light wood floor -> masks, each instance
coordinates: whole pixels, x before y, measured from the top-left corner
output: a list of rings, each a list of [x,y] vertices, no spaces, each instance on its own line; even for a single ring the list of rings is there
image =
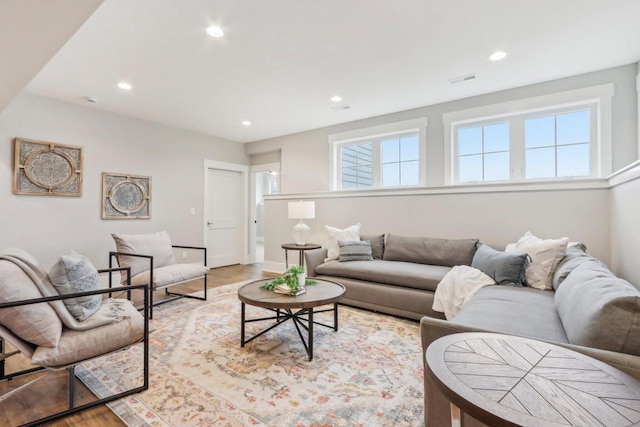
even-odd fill
[[[67,374],[64,370],[58,373],[48,371],[44,374],[35,374],[0,383],[0,395],[38,376],[43,376],[37,382],[27,385],[24,389],[7,399],[0,402],[0,426],[13,426],[66,409]],[[46,425],[60,427],[116,427],[121,427],[126,425],[104,405],[93,408]],[[244,280],[273,277],[271,273],[263,273],[261,263],[250,265],[237,265],[212,269],[207,276],[208,289]],[[15,356],[7,360],[8,372],[19,370],[30,366],[23,356]],[[78,405],[94,400],[93,395],[78,381],[76,401]],[[202,283],[194,283],[174,287],[177,292],[185,293],[194,292],[202,289]],[[157,291],[153,299],[161,299],[164,294]],[[134,293],[134,300],[140,300]]]

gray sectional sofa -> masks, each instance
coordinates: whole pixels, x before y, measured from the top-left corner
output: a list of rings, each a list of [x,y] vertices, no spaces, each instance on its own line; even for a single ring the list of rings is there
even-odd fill
[[[386,241],[392,245],[404,244],[406,255],[397,256],[402,253],[395,248],[387,257],[385,246],[381,259],[363,262],[341,263],[337,261],[323,262],[322,249],[307,254],[307,274],[340,282],[348,288],[343,303],[355,306],[420,320],[423,351],[436,339],[451,334],[465,332],[494,332],[527,337],[560,345],[598,359],[640,380],[640,291],[627,282],[615,276],[606,266],[579,247],[569,247],[564,258],[554,271],[553,290],[540,290],[535,288],[494,285],[481,288],[450,321],[444,320],[442,313],[432,311],[433,295],[438,282],[449,271],[450,266],[422,264],[416,262],[427,260],[424,256],[430,243],[436,244],[435,239],[411,239],[388,236]],[[425,425],[433,427],[450,425],[450,413],[448,401],[425,375]],[[448,250],[455,248],[463,251],[463,259],[469,259],[463,241],[443,241]],[[466,426],[483,426],[474,419],[465,419]],[[368,240],[374,236],[362,236]],[[421,244],[419,240],[431,240]]]

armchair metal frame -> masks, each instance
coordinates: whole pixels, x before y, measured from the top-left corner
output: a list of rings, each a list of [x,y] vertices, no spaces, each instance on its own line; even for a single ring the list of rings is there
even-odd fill
[[[173,301],[182,298],[188,298],[206,301],[207,297],[207,274],[204,274],[203,279],[204,283],[203,287],[204,295],[203,297],[198,297],[193,295],[171,292],[167,289],[172,286],[190,282],[196,279],[185,280],[173,283],[157,288],[153,288],[153,281],[154,259],[153,255],[149,255],[130,253],[126,253],[114,251],[109,251],[109,268],[112,268],[114,258],[118,261],[117,256],[130,256],[149,259],[149,281],[148,285],[150,290],[149,295],[150,302],[149,307],[149,319],[153,319],[153,307],[159,305]],[[199,250],[204,251],[204,266],[207,266],[207,247],[201,247],[177,245],[172,245],[172,248]],[[154,303],[153,298],[153,292],[160,289],[164,289],[166,295],[170,295],[174,298],[167,298]],[[110,273],[109,278],[109,287],[112,287],[112,276]],[[129,297],[130,300],[130,293],[128,293]]]
[[[32,373],[44,370],[54,370],[67,369],[69,381],[68,396],[68,409],[46,417],[23,424],[23,426],[38,426],[69,415],[128,396],[141,392],[149,388],[149,328],[148,311],[150,306],[149,301],[149,293],[147,285],[128,285],[128,289],[140,289],[144,291],[144,334],[142,342],[144,346],[143,355],[143,385],[138,387],[90,402],[79,406],[75,406],[76,383],[75,378],[75,368],[77,364],[96,358],[101,357],[108,353],[74,362],[74,364],[51,367],[40,366],[6,374],[6,360],[10,357],[20,353],[19,349],[6,354],[5,338],[0,336],[0,381],[11,380]],[[0,303],[0,309],[23,306],[33,304],[61,300],[69,298],[105,294],[126,289],[123,285],[118,287],[47,297],[4,303]],[[130,283],[130,267],[100,269],[98,273],[111,273],[115,271],[127,271],[127,282]],[[37,380],[37,378],[5,394],[4,398]],[[120,351],[129,347],[128,346],[114,351]],[[15,345],[10,338],[6,340]]]

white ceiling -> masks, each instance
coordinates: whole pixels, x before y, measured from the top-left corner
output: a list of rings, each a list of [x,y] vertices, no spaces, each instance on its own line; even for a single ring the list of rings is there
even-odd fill
[[[26,88],[28,92],[222,137],[239,142],[252,141],[379,115],[635,62],[640,59],[640,0],[309,0],[107,0]],[[207,25],[218,24],[227,34],[218,40],[205,34]],[[339,94],[352,109],[335,112],[330,97]],[[478,79],[451,86],[448,79],[476,72]],[[499,48],[510,54],[501,62],[489,62],[486,57]],[[129,81],[135,88],[127,93],[116,87],[117,81]],[[99,101],[94,105],[83,100],[89,95]],[[241,126],[243,119],[252,121],[252,127]]]

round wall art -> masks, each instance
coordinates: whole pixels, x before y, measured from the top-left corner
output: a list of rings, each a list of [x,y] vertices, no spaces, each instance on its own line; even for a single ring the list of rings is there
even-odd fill
[[[80,196],[82,192],[82,148],[47,142],[16,138],[15,143],[14,184],[14,194],[69,196]]]
[[[126,174],[117,174],[104,172],[103,177],[102,219],[146,219],[150,218],[151,186],[151,177]]]

